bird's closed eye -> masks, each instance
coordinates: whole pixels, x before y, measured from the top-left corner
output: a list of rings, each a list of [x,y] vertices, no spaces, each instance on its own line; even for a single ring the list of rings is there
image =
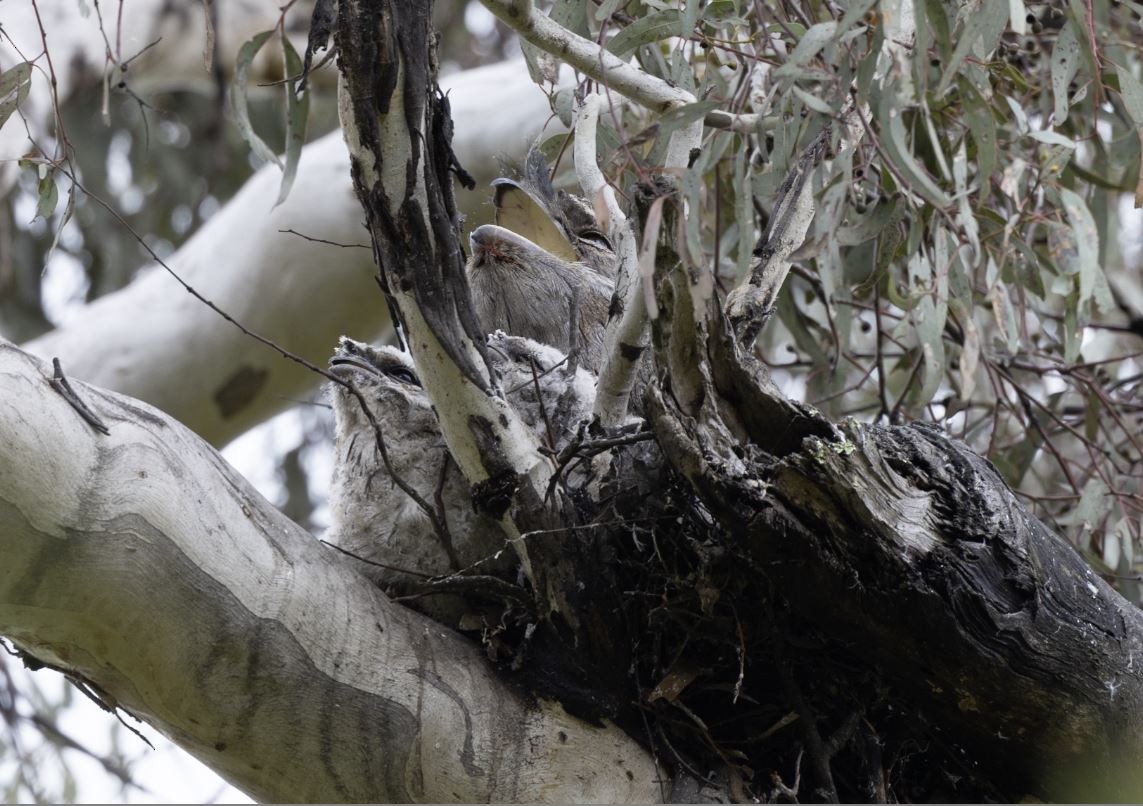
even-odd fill
[[[585,230],[578,233],[579,240],[587,241],[597,246],[601,246],[608,249],[612,249],[612,245],[608,238],[601,232],[597,230]]]
[[[418,378],[411,370],[404,368],[394,368],[387,371],[388,376],[398,381],[417,387],[421,386]]]

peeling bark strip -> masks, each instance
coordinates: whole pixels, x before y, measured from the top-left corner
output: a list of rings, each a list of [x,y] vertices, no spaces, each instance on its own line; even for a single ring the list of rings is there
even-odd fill
[[[435,87],[435,44],[431,29],[431,2],[400,3],[348,0],[340,4],[336,30],[339,64],[351,108],[343,123],[350,141],[351,165],[355,189],[364,206],[384,289],[389,296],[396,289],[412,294],[432,333],[467,380],[487,392],[490,366],[484,352],[484,341],[470,303],[459,236],[459,225],[450,174],[457,161],[451,150],[451,130],[447,102]],[[408,148],[394,152],[384,130],[390,114],[402,113]],[[485,359],[485,369],[477,369],[469,352],[459,347],[467,339]],[[385,178],[403,169],[403,182],[386,183]],[[373,165],[362,165],[363,153],[371,156]],[[388,165],[404,156],[404,165]],[[401,328],[408,334],[404,315]],[[390,198],[395,189],[401,196]]]

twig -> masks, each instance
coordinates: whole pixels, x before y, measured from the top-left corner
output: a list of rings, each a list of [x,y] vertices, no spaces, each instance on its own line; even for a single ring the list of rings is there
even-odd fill
[[[63,371],[58,357],[52,357],[54,376],[49,381],[50,385],[78,412],[83,419],[97,431],[106,436],[111,434],[109,429],[97,415],[81,400],[71,386]]]
[[[417,590],[412,593],[392,597],[392,601],[401,603],[435,595],[454,594],[462,594],[473,595],[488,599],[512,602],[522,606],[529,613],[535,613],[535,601],[525,589],[497,577],[488,575],[466,575],[455,574],[444,577],[437,577],[417,584]]]
[[[654,439],[654,432],[648,428],[625,434],[589,440],[584,439],[585,428],[581,427],[575,438],[555,455],[556,469],[551,478],[545,497],[550,497],[563,474],[573,460],[592,457],[616,447],[620,447]]]
[[[320,243],[339,247],[340,248],[352,248],[371,249],[370,245],[351,243],[342,243],[306,235],[291,228],[277,230],[279,233],[288,234],[292,234],[311,242]]]
[[[144,793],[151,794],[150,790],[135,781],[125,767],[115,762],[114,759],[103,756],[83,745],[65,733],[53,722],[38,712],[26,718],[59,746],[76,751],[90,758],[102,766],[105,771],[113,776],[126,786],[130,786]]]
[[[815,716],[805,700],[790,668],[788,660],[783,658],[778,661],[777,668],[784,691],[799,715],[799,723],[802,730],[805,748],[809,753],[810,761],[816,785],[815,793],[826,803],[838,803],[838,797],[830,766],[831,754],[829,746],[822,738],[817,728]]]
[[[369,565],[409,575],[426,579],[431,579],[432,575],[419,571],[378,561],[367,559],[322,538],[319,542],[333,549],[338,552],[355,560]]]
[[[120,712],[128,713],[114,698],[83,678],[77,673],[37,661],[42,665],[60,672],[83,694],[101,709],[113,715],[121,725],[146,744],[151,750],[155,749],[153,744],[137,729],[128,724],[123,718]]]

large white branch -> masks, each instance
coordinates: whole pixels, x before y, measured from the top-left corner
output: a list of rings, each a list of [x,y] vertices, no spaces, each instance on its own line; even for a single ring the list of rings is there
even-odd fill
[[[0,585],[0,633],[34,657],[87,681],[96,691],[156,727],[253,797],[274,801],[651,801],[660,798],[653,763],[641,748],[616,728],[587,726],[552,704],[532,701],[498,678],[474,644],[391,602],[356,572],[350,560],[325,548],[256,494],[213,450],[185,428],[148,405],[74,381],[77,392],[111,430],[100,436],[49,384],[49,368],[6,342],[0,342]]]
[[[283,205],[273,209],[281,174],[275,166],[266,166],[167,262],[194,288],[248,327],[315,363],[323,365],[340,334],[368,340],[379,336],[390,327],[384,301],[373,281],[375,271],[370,250],[346,248],[315,242],[282,230],[339,243],[369,244],[362,213],[351,186],[348,154],[338,131],[305,147],[291,194]],[[127,287],[86,307],[64,326],[25,346],[42,357],[59,356],[69,374],[147,401],[165,410],[218,446],[307,393],[320,379],[246,336],[188,294],[168,274],[153,266]],[[547,97],[531,83],[522,60],[456,74],[441,82],[450,96],[457,134],[454,144],[459,160],[483,178],[491,178],[498,155],[523,154],[549,113]],[[474,209],[488,198],[485,185],[461,194]]]
[[[348,332],[362,338],[375,338],[387,324],[384,302],[374,284],[370,249],[344,248],[308,240],[284,229],[340,243],[369,243],[348,180],[348,159],[336,133],[306,148],[292,191],[285,204],[273,209],[281,173],[274,165],[262,169],[166,263],[198,292],[253,331],[322,366],[339,335]],[[168,273],[153,264],[127,287],[85,306],[66,325],[29,343],[26,349],[45,358],[58,356],[68,374],[145,400],[166,411],[215,444],[223,444],[312,388],[320,379],[247,336],[184,290]]]

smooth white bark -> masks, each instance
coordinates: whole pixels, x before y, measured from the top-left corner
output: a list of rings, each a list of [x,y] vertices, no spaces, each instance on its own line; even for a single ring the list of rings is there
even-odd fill
[[[341,333],[368,339],[377,337],[389,323],[382,297],[374,284],[372,254],[369,248],[345,248],[309,240],[284,229],[344,244],[368,244],[359,208],[351,190],[344,146],[336,133],[306,147],[290,198],[274,209],[281,172],[274,166],[264,167],[166,263],[185,281],[247,328],[322,366]],[[69,375],[138,397],[163,409],[213,443],[222,444],[312,389],[321,379],[245,335],[184,290],[167,272],[152,264],[129,286],[86,305],[67,325],[29,343],[26,349],[45,358],[58,356]]]
[[[107,698],[156,727],[253,797],[276,801],[650,801],[660,799],[653,761],[616,727],[589,727],[552,704],[528,700],[494,674],[476,645],[391,602],[355,571],[350,560],[327,549],[265,502],[197,436],[148,405],[74,381],[79,394],[111,430],[109,436],[98,435],[49,385],[47,366],[6,343],[0,343],[0,583],[0,633],[36,658],[83,678]]]
[[[609,320],[605,333],[603,362],[600,372],[594,411],[605,428],[620,425],[626,415],[638,360],[619,348],[621,344],[646,346],[647,315],[638,276],[635,236],[613,190],[598,167],[597,146],[597,131],[602,100],[598,94],[590,93],[577,107],[575,120],[576,136],[574,148],[577,177],[583,192],[597,210],[605,213],[608,235],[617,255],[616,296],[625,303],[620,317]]]

